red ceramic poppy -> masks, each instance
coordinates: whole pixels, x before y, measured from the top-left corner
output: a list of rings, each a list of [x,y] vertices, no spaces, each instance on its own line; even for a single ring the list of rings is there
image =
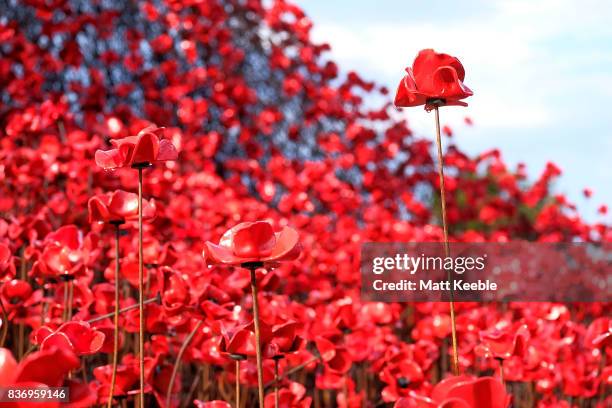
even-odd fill
[[[410,390],[420,385],[424,378],[423,370],[415,361],[409,360],[403,360],[395,364],[388,365],[380,374],[380,378],[386,385],[382,392],[382,396],[385,401],[396,401],[398,398],[407,396]]]
[[[495,378],[491,377],[470,378],[465,376],[453,376],[439,382],[433,389],[430,397],[423,397],[413,392],[409,397],[401,398],[395,403],[394,408],[508,408],[512,397],[507,392],[503,384]]]
[[[151,164],[160,161],[169,161],[178,159],[178,153],[171,141],[163,138],[164,129],[153,125],[143,129],[135,136],[131,136],[121,139],[113,139],[109,142],[116,148],[107,151],[97,150],[95,154],[95,158],[97,165],[104,169],[113,169],[123,167],[129,167],[138,164]]]
[[[310,408],[312,398],[306,396],[306,388],[302,385],[296,382],[291,382],[288,386],[279,389],[279,397],[278,408]],[[275,392],[270,392],[265,396],[264,405],[265,408],[272,408],[276,407],[275,402]]]
[[[223,353],[252,357],[256,355],[256,342],[254,330],[254,325],[252,322],[249,324],[244,326],[238,327],[233,330],[228,331],[224,333],[219,344],[219,350]],[[262,321],[260,324],[260,330],[262,349],[266,349],[268,343],[271,337],[271,328]]]
[[[40,345],[41,350],[57,347],[69,350],[78,355],[86,355],[93,354],[99,351],[104,344],[105,334],[93,328],[87,322],[71,321],[63,324],[56,330],[54,331],[45,326],[41,327],[34,333],[33,337],[36,343]]]
[[[34,265],[32,275],[43,275],[49,277],[56,277],[59,275],[75,275],[82,271],[83,262],[87,253],[82,231],[78,229],[75,225],[65,225],[47,235],[44,240],[44,247],[39,260]]]
[[[315,341],[316,346],[325,365],[325,367],[333,373],[338,374],[344,374],[351,368],[352,362],[348,351],[343,347],[334,345],[330,340],[319,336]]]
[[[264,354],[272,358],[282,358],[285,354],[297,352],[303,343],[303,339],[297,335],[296,331],[298,327],[298,322],[288,322],[277,326],[272,329],[271,338],[265,348]]]
[[[224,233],[218,245],[207,241],[204,256],[209,262],[217,264],[238,265],[254,262],[273,263],[294,260],[300,255],[300,247],[298,241],[298,233],[290,227],[284,227],[281,232],[274,232],[272,225],[268,221],[243,222]]]
[[[10,281],[3,284],[2,285],[0,293],[4,301],[6,301],[10,304],[15,304],[24,302],[25,300],[29,298],[33,291],[31,285],[27,282],[22,280],[14,279]]]
[[[522,356],[525,352],[530,335],[529,331],[526,325],[521,325],[515,330],[509,326],[500,328],[496,327],[487,331],[480,332],[480,337],[483,347],[478,349],[481,354],[499,359],[506,359],[515,356]]]
[[[0,385],[4,386],[11,385],[16,385],[26,383],[35,383],[42,384],[53,387],[61,386],[66,375],[72,370],[80,366],[80,361],[71,351],[59,348],[52,348],[48,350],[42,350],[30,354],[17,364],[14,358],[9,350],[2,348],[0,351]]]
[[[97,222],[103,222],[105,223],[130,221],[138,219],[138,198],[137,194],[123,191],[124,190],[117,190],[111,193],[103,194],[92,197],[88,202],[89,220],[90,223]],[[154,200],[148,201],[143,198],[143,219],[147,220],[155,217],[156,207]]]
[[[438,53],[431,49],[420,50],[411,67],[406,68],[407,75],[401,81],[395,97],[395,105],[399,107],[410,107],[424,105],[429,108],[432,101],[438,99],[442,101],[444,105],[451,105],[468,106],[461,100],[472,95],[472,91],[462,83],[466,72],[458,59],[447,54]]]
[[[175,316],[183,312],[188,305],[190,301],[189,282],[184,279],[181,273],[178,272],[169,267],[164,266],[158,269],[158,275],[159,289],[161,296],[162,305],[168,316]]]

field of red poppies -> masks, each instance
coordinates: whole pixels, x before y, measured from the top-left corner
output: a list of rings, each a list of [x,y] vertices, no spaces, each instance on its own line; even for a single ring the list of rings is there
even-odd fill
[[[363,242],[443,242],[487,242],[528,241],[608,243],[612,237],[610,225],[585,222],[572,203],[551,188],[561,169],[550,162],[535,181],[527,178],[524,166],[508,167],[497,149],[467,156],[449,127],[443,128],[443,157],[438,157],[435,139],[417,137],[395,113],[397,107],[422,106],[443,115],[447,105],[462,105],[471,94],[468,71],[455,57],[424,50],[403,79],[397,94],[352,72],[346,73],[327,56],[328,46],[310,41],[311,22],[298,7],[283,1],[238,0],[212,1],[28,0],[0,3],[0,406],[276,407],[382,407],[497,408],[512,407],[612,407],[612,332],[611,303],[373,303],[360,300],[360,249]],[[57,403],[63,389],[67,401]],[[374,108],[370,100],[386,101]]]

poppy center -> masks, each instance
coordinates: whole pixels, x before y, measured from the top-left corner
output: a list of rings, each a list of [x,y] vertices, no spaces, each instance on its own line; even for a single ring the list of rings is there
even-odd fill
[[[443,98],[428,98],[426,101],[426,105],[431,106],[443,106],[446,104],[446,100]]]
[[[400,377],[397,379],[397,383],[398,387],[406,389],[410,384],[410,380],[405,377]]]

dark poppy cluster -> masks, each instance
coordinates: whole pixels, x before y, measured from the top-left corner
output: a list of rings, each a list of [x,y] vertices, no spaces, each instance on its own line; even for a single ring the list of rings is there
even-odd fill
[[[0,386],[69,386],[71,406],[118,405],[225,407],[256,406],[262,388],[264,407],[372,407],[376,406],[419,407],[603,407],[612,405],[612,329],[609,303],[560,304],[556,303],[455,303],[460,376],[449,375],[451,320],[447,303],[365,303],[360,300],[359,250],[362,242],[441,241],[437,174],[430,140],[413,135],[406,121],[398,120],[386,89],[351,72],[344,76],[325,53],[330,46],[311,42],[311,20],[296,6],[284,1],[194,1],[91,2],[29,0],[19,7],[3,9],[0,25],[0,295]],[[452,143],[444,153],[447,218],[451,240],[467,242],[524,240],[551,242],[610,242],[612,231],[606,222],[584,222],[571,202],[551,189],[561,170],[551,162],[534,182],[527,179],[525,167],[509,168],[497,149],[472,157]],[[425,105],[443,96],[447,104],[459,104],[472,93],[463,83],[465,71],[455,58],[426,51],[404,77],[395,102],[405,106]],[[143,173],[142,203],[139,207],[137,168]],[[364,100],[375,96],[388,102],[375,108]],[[143,295],[144,314],[139,313],[139,290]],[[145,399],[140,401],[141,370]],[[461,132],[446,126],[447,136]],[[143,350],[139,349],[142,319]]]

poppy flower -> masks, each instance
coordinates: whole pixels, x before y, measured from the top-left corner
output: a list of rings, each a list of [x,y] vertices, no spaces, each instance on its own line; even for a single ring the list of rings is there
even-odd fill
[[[436,52],[432,49],[424,49],[419,52],[411,67],[406,68],[407,75],[401,80],[396,94],[394,104],[399,107],[410,107],[424,105],[428,109],[432,107],[431,102],[435,99],[441,100],[447,105],[467,106],[467,103],[460,101],[474,94],[463,82],[465,74],[464,68],[458,59],[447,54]]]
[[[512,396],[508,394],[503,384],[495,378],[491,377],[470,378],[465,376],[453,376],[440,381],[432,390],[430,397],[423,397],[413,392],[409,397],[401,398],[395,403],[394,408],[499,408],[508,408]]]
[[[158,281],[160,285],[161,301],[165,311],[168,316],[175,316],[181,313],[188,306],[190,301],[189,282],[184,279],[181,274],[173,270],[169,267],[163,266],[158,271]]]
[[[507,359],[513,356],[517,356],[522,357],[526,350],[527,342],[530,338],[530,334],[526,325],[521,325],[515,331],[510,327],[495,327],[490,330],[480,332],[480,338],[483,346],[476,351],[484,356],[489,356],[498,359]]]
[[[273,358],[277,358],[282,357],[286,354],[296,352],[303,343],[303,339],[296,334],[298,323],[296,322],[289,322],[276,326],[272,329],[271,338],[266,347],[264,354]]]
[[[8,349],[0,348],[0,385],[3,386],[26,384],[30,386],[39,385],[44,385],[52,387],[58,387],[62,385],[66,376],[70,371],[79,367],[80,362],[76,355],[69,350],[58,348],[53,348],[32,353],[17,363],[12,354]]]
[[[9,305],[22,303],[30,297],[33,292],[31,285],[27,282],[22,280],[15,279],[4,283],[1,288],[0,292],[2,299],[8,303]]]
[[[224,233],[218,245],[206,241],[205,256],[209,262],[230,265],[239,265],[252,262],[262,262],[267,265],[296,259],[300,253],[300,247],[298,241],[298,233],[290,227],[285,227],[279,232],[274,232],[272,225],[266,221],[259,221],[255,222],[245,222],[237,225]]]
[[[280,388],[278,391],[279,396],[278,403],[278,408],[310,408],[312,399],[313,398],[306,396],[306,389],[303,385],[296,382],[292,382],[286,387]],[[275,402],[275,392],[270,392],[265,396],[264,403],[264,408],[271,408],[276,407]]]
[[[89,222],[103,222],[105,223],[130,221],[138,219],[138,194],[128,192],[121,190],[117,190],[111,193],[101,194],[90,198],[88,202]],[[143,220],[151,219],[155,216],[156,208],[155,201],[143,199]]]
[[[38,261],[36,261],[33,267],[32,274],[55,278],[59,275],[68,275],[75,276],[84,273],[84,263],[95,253],[89,250],[88,246],[92,243],[90,239],[84,239],[82,231],[78,229],[75,225],[65,225],[45,237],[43,251]]]
[[[319,336],[315,341],[316,346],[326,369],[336,374],[344,374],[352,367],[352,361],[348,352],[345,347],[337,346],[327,339]]]
[[[254,325],[252,322],[249,324],[241,327],[237,327],[234,331],[226,331],[222,337],[219,346],[219,350],[223,353],[227,353],[231,355],[254,357],[256,354],[256,339],[254,329]],[[271,328],[261,321],[261,333],[262,349],[264,349],[271,336]]]
[[[38,328],[33,334],[33,338],[36,343],[40,345],[41,350],[57,347],[69,350],[78,355],[86,355],[93,354],[99,351],[104,344],[105,335],[100,331],[91,327],[87,322],[71,321],[63,324],[55,331],[45,326]]]
[[[120,139],[111,139],[110,143],[113,145],[114,149],[105,151],[101,150],[97,150],[95,154],[95,160],[98,166],[104,169],[114,169],[122,167],[130,167],[137,164],[151,164],[160,161],[169,161],[178,159],[178,153],[171,141],[163,138],[164,129],[152,125],[143,129],[135,136],[130,136]]]
[[[424,379],[423,369],[414,361],[406,359],[394,364],[385,367],[381,373],[380,378],[386,385],[382,392],[382,396],[385,401],[395,401],[399,398],[408,396],[409,391],[420,385]]]

